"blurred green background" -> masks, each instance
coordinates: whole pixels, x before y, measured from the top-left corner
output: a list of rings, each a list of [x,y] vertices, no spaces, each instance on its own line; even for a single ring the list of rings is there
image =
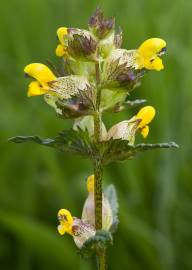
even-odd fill
[[[85,179],[93,171],[90,162],[75,156],[65,155],[54,150],[31,144],[15,145],[7,142],[7,138],[17,135],[33,135],[38,134],[43,137],[55,136],[57,132],[71,125],[70,121],[64,121],[55,117],[53,110],[45,104],[41,97],[27,99],[26,95],[28,80],[23,77],[23,67],[30,62],[44,62],[49,59],[57,63],[61,61],[53,54],[57,43],[55,31],[60,26],[86,27],[88,18],[99,3],[108,16],[115,16],[117,24],[123,28],[123,46],[130,49],[138,47],[141,42],[150,37],[162,37],[168,42],[168,52],[164,58],[165,70],[161,72],[149,72],[142,81],[142,86],[132,94],[131,99],[146,98],[149,104],[156,107],[157,115],[151,126],[151,131],[146,141],[151,142],[176,141],[181,147],[177,150],[160,150],[143,153],[136,160],[111,165],[106,168],[104,176],[104,183],[115,183],[118,192],[120,207],[120,224],[114,240],[115,244],[108,251],[109,269],[155,270],[192,269],[192,172],[192,156],[191,151],[192,129],[192,36],[191,32],[192,18],[192,1],[174,0],[116,0],[112,1],[58,0],[12,0],[1,2],[0,15],[0,90],[1,110],[0,123],[1,127],[0,234],[0,270],[63,269],[94,269],[93,262],[81,260],[77,254],[77,250],[70,236],[60,237],[56,230],[56,215],[59,208],[68,208],[75,216],[80,216],[83,203],[86,196]],[[120,120],[127,119],[136,109],[114,115],[106,115],[107,127]]]

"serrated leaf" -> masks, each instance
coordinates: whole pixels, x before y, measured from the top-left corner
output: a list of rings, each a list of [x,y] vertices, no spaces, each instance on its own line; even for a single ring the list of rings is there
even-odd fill
[[[115,186],[111,184],[112,185],[110,185],[106,188],[104,193],[110,204],[112,211],[113,217],[113,221],[112,225],[110,229],[110,230],[113,234],[116,230],[118,226],[119,221],[118,216],[118,211],[119,207],[117,195]]]
[[[123,101],[123,100],[119,102],[116,103],[113,107],[111,111],[116,113],[122,111],[126,109],[133,108],[141,105],[145,103],[146,103],[147,100],[143,99],[138,99],[131,101],[132,100]]]
[[[129,108],[131,108],[136,107],[142,105],[148,101],[144,99],[137,99],[132,101],[130,100],[128,100],[122,104],[126,107]]]
[[[92,141],[87,130],[83,131],[80,129],[75,130],[71,129],[60,132],[57,137],[53,138],[42,139],[37,136],[18,136],[10,138],[9,141],[16,143],[33,142],[38,144],[55,148],[62,151],[80,155],[87,158],[94,159],[98,158],[102,159],[104,165],[108,164],[112,162],[123,161],[134,158],[137,153],[143,151],[161,148],[178,148],[177,144],[173,142],[168,143],[146,144],[130,145],[127,140],[115,139],[111,139],[107,141],[103,141],[96,145]]]
[[[151,149],[164,148],[179,148],[179,146],[174,142],[167,142],[169,143],[164,143],[150,144],[146,144],[142,143],[135,146],[136,149],[140,149],[140,151],[151,150]]]
[[[96,232],[95,236],[92,237],[87,240],[79,251],[78,253],[84,258],[88,258],[92,256],[95,252],[96,248],[105,249],[110,245],[114,244],[113,243],[113,240],[112,235],[109,231],[101,230],[100,230]]]
[[[106,164],[117,161],[122,161],[130,159],[133,159],[137,153],[142,151],[155,149],[162,148],[178,148],[178,146],[176,143],[172,142],[167,143],[147,144],[129,145],[127,140],[115,139],[111,139],[107,141],[100,144],[101,149],[102,147],[103,155],[103,163]]]
[[[87,157],[92,156],[93,152],[93,147],[90,140],[89,135],[87,130],[85,131],[80,130],[82,129],[78,129],[78,131],[76,131],[72,129],[64,131],[63,131],[59,133],[59,134],[55,139],[55,146],[61,150],[65,152],[72,152],[76,154],[80,154]]]
[[[34,135],[36,136],[18,136],[10,138],[9,141],[11,141],[15,143],[33,142],[37,143],[38,144],[49,146],[53,146],[55,141],[53,140],[55,139],[42,139],[38,136]]]
[[[52,139],[41,139],[40,137],[36,136],[18,136],[10,138],[9,141],[16,143],[32,142],[43,145],[55,148],[60,150],[66,152],[77,154],[79,154],[87,157],[92,156],[93,146],[91,146],[91,144],[89,136],[88,131],[83,131],[79,129],[76,131],[72,129],[64,131],[63,131],[58,134],[58,136]]]

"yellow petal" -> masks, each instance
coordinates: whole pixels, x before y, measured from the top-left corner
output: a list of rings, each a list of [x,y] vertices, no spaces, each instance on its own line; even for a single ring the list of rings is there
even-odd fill
[[[146,138],[148,136],[149,130],[149,126],[147,125],[140,130],[140,131],[143,137]]]
[[[163,39],[157,38],[150,38],[143,42],[139,48],[138,49],[139,54],[143,56],[142,57],[146,58],[150,58],[157,55],[162,49],[166,47],[166,43]]]
[[[137,113],[136,117],[137,119],[141,119],[141,122],[140,122],[138,127],[141,128],[145,127],[147,125],[152,121],[154,117],[156,112],[154,107],[150,106],[146,106],[144,107]]]
[[[143,42],[139,48],[138,49],[136,55],[136,68],[139,69],[146,68],[146,69],[159,71],[163,69],[164,67],[161,58],[157,56],[159,56],[165,52],[166,48],[166,43],[163,39],[157,38],[152,38]]]
[[[59,29],[58,27],[57,34],[58,38],[61,44],[64,45],[64,36],[68,34],[68,29],[65,27],[60,27]]]
[[[62,224],[66,224],[68,227],[68,225],[72,225],[73,221],[73,218],[70,212],[71,211],[69,211],[65,209],[60,209],[58,212],[58,218],[61,223]]]
[[[34,63],[27,65],[24,70],[24,71],[28,76],[32,77],[38,81],[39,81],[39,83],[43,85],[44,84],[50,81],[52,81],[56,79],[56,77],[53,73],[46,65],[39,63]]]
[[[27,92],[28,97],[42,95],[46,93],[47,91],[47,90],[41,87],[38,81],[33,81],[29,84],[28,89],[28,94]]]
[[[93,192],[94,190],[94,175],[90,175],[87,179],[87,188],[88,192]]]
[[[56,55],[59,57],[61,57],[65,54],[64,47],[63,45],[59,44],[56,48]]]
[[[64,225],[59,225],[58,224],[57,229],[60,235],[64,235],[66,231]]]
[[[150,70],[154,70],[159,71],[165,68],[164,67],[164,66],[162,62],[162,59],[158,57],[155,57],[155,58],[149,61],[145,61],[145,65],[144,63],[145,68],[149,69]]]

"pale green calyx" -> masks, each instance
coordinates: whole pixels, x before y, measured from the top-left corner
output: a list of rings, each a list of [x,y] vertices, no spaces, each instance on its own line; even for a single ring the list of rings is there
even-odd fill
[[[82,76],[74,75],[69,75],[71,76],[60,77],[53,81],[49,82],[50,90],[50,91],[55,92],[55,94],[59,97],[64,99],[68,99],[72,97],[73,96],[77,95],[81,92],[79,91],[86,91],[87,89],[90,85],[86,77]]]

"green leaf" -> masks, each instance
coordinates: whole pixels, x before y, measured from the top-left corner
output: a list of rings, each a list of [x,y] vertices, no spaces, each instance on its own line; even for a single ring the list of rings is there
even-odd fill
[[[94,159],[101,158],[104,164],[108,164],[112,162],[118,161],[122,161],[134,158],[137,153],[142,151],[155,149],[162,148],[178,148],[177,144],[173,142],[168,143],[148,144],[129,145],[129,143],[127,140],[115,139],[111,139],[107,141],[100,142],[99,144],[95,145],[91,139],[87,130],[84,131],[78,128],[76,131],[72,129],[63,131],[58,134],[58,136],[52,139],[48,138],[49,139],[42,139],[37,136],[18,136],[10,138],[9,141],[17,143],[30,142],[34,142],[38,144],[55,148],[61,151],[80,155],[84,157]]]
[[[143,99],[138,99],[131,101],[132,100],[123,101],[123,99],[118,102],[112,104],[116,104],[111,108],[110,107],[111,111],[116,113],[124,110],[136,107],[141,105],[145,103],[146,103],[147,100]],[[112,91],[111,92],[117,93],[119,92]],[[121,91],[120,93],[122,94],[123,92]]]
[[[147,102],[147,100],[143,99],[138,99],[131,101],[132,100],[127,100],[126,103],[125,101],[123,105],[127,108],[131,108],[139,106]]]
[[[116,140],[111,139],[110,140],[100,143],[100,147],[102,152],[103,152],[103,163],[106,164],[117,161],[122,161],[130,159],[133,159],[137,153],[142,151],[155,149],[162,148],[178,148],[178,146],[176,143],[172,142],[167,143],[147,144],[129,145],[127,140],[115,139]]]
[[[167,142],[169,143],[164,143],[148,144],[144,144],[144,143],[136,145],[135,148],[136,149],[138,150],[136,151],[142,151],[155,149],[162,148],[179,148],[179,146],[174,142]]]
[[[18,136],[10,138],[9,141],[11,141],[15,143],[33,142],[43,145],[49,146],[53,146],[54,142],[55,142],[54,139],[42,139],[39,137],[35,135],[36,136]]]
[[[93,155],[93,148],[90,140],[88,131],[83,131],[80,129],[78,129],[78,131],[72,129],[64,131],[63,131],[59,133],[59,135],[55,138],[55,142],[54,147],[55,147],[65,152],[71,152],[75,154],[79,154],[85,156],[85,157],[89,157]]]
[[[52,139],[41,139],[40,137],[36,136],[18,136],[10,138],[9,141],[16,143],[33,142],[38,144],[47,146],[55,148],[60,150],[66,152],[77,154],[79,154],[86,157],[92,156],[93,146],[91,146],[91,144],[89,136],[88,131],[81,131],[83,130],[79,129],[76,131],[72,129],[68,130],[66,130],[59,133],[58,136]]]
[[[114,244],[113,243],[113,241],[112,234],[108,231],[102,230],[98,230],[100,231],[97,231],[95,236],[92,237],[87,240],[79,251],[78,253],[84,258],[88,258],[92,256],[95,252],[96,248],[105,249],[110,245]]]
[[[117,195],[115,186],[111,184],[112,185],[107,186],[107,188],[106,188],[104,193],[110,204],[112,211],[113,217],[113,221],[112,225],[110,229],[110,230],[113,234],[116,230],[118,226],[119,221],[118,217],[118,213],[119,207]]]

